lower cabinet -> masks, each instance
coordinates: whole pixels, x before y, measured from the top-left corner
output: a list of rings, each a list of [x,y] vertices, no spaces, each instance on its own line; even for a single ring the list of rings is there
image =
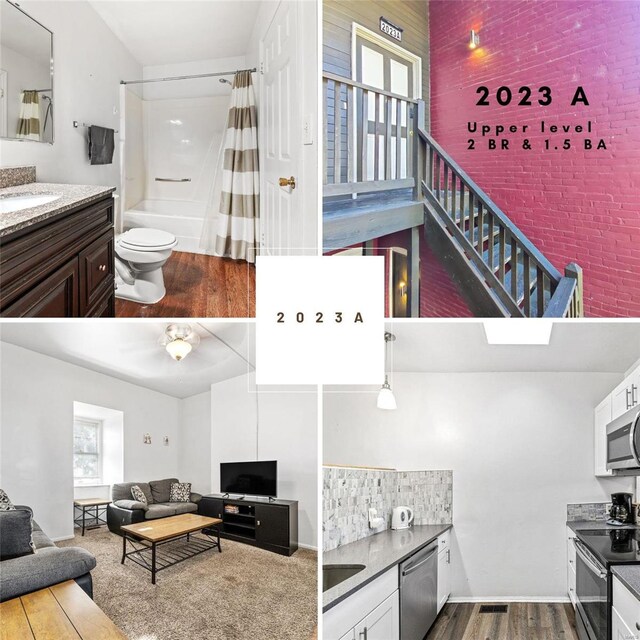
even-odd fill
[[[612,600],[612,629],[611,640],[640,640],[640,600],[626,588],[618,578],[613,577]]]
[[[400,640],[400,607],[398,585],[398,571],[396,566],[389,570],[326,612],[323,616],[323,640],[387,640]]]
[[[451,561],[450,538],[450,533],[449,531],[439,537],[438,542],[439,549],[438,554],[437,594],[438,603],[437,610],[439,613],[450,596],[451,590]]]
[[[576,535],[568,526],[566,530],[567,558],[567,577],[568,585],[567,590],[572,606],[576,609],[576,554],[574,542]]]

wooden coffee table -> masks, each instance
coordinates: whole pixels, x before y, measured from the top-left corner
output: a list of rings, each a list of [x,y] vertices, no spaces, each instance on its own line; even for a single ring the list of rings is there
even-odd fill
[[[74,581],[70,580],[5,602],[0,604],[0,640],[96,640],[127,640],[125,636],[93,601]]]
[[[183,514],[164,518],[148,520],[135,524],[122,526],[123,542],[123,553],[121,562],[123,565],[127,557],[152,573],[152,584],[156,583],[156,573],[210,549],[216,548],[221,552],[219,529],[222,519],[207,517],[194,514]],[[204,530],[215,529],[216,537]],[[184,537],[184,544],[176,545],[175,543]],[[133,548],[127,552],[127,543]]]

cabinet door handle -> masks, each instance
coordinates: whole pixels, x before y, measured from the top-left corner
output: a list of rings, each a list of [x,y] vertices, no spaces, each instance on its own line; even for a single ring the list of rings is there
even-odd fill
[[[635,406],[635,405],[638,401],[636,395],[637,390],[638,390],[637,386],[632,384],[631,389],[631,407]]]
[[[640,630],[640,623],[636,622],[635,625],[637,630]]]
[[[99,271],[105,272],[107,269],[107,265],[99,265],[98,268]]]
[[[260,526],[260,521],[259,520],[256,522],[257,526]]]
[[[628,387],[625,391],[626,404],[626,408],[627,410],[631,408],[629,398],[630,394],[630,390]]]
[[[367,627],[365,627],[364,630],[359,633],[359,637],[362,638],[364,639],[362,640],[367,640]]]
[[[451,560],[450,559],[450,550],[451,549],[447,550],[447,564],[450,564]]]

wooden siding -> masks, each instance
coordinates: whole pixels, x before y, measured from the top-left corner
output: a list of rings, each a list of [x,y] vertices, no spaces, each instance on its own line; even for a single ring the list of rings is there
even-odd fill
[[[352,78],[351,56],[352,44],[352,27],[354,22],[370,30],[422,59],[422,98],[428,105],[429,95],[429,45],[428,12],[427,0],[323,0],[323,71]],[[401,44],[379,31],[379,20],[382,16],[403,29],[403,38]],[[328,157],[332,158],[335,120],[335,113],[327,112],[328,140]],[[345,147],[341,154],[343,169],[346,173],[346,117],[341,118],[341,138]],[[333,167],[328,166],[329,183],[333,181]],[[424,126],[429,127],[427,108]],[[346,88],[343,88],[342,102],[346,100]],[[329,95],[329,103],[334,104],[333,96]],[[334,87],[330,87],[327,91],[332,92]]]

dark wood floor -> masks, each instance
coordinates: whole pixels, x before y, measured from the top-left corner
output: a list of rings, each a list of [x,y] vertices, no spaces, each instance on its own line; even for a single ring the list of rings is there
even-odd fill
[[[575,617],[572,605],[561,603],[509,603],[507,613],[479,613],[481,604],[461,603],[450,603],[445,605],[435,624],[427,636],[425,640],[579,640],[575,628]]]
[[[183,252],[173,252],[163,270],[167,295],[159,302],[152,305],[145,305],[116,298],[116,317],[159,317],[166,318],[189,317],[199,318],[210,317],[255,317],[255,267],[247,262]]]

